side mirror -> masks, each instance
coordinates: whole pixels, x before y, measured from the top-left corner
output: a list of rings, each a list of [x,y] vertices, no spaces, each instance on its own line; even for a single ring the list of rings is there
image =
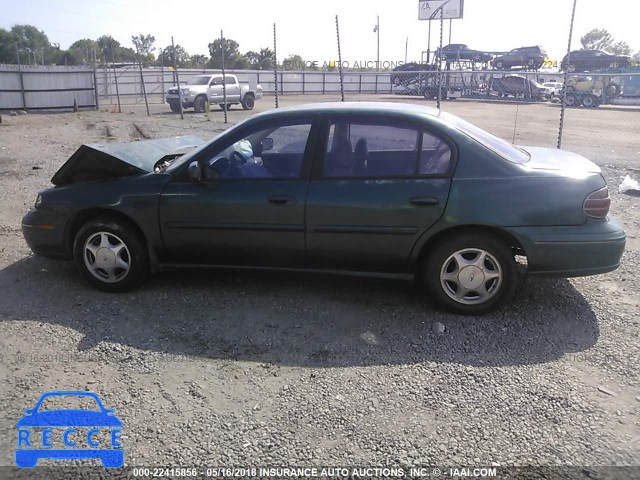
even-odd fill
[[[272,149],[274,145],[274,142],[272,138],[268,137],[267,137],[263,139],[261,143],[262,145],[262,151],[267,151]]]
[[[191,179],[197,182],[203,181],[202,180],[202,170],[199,163],[196,161],[194,161],[189,164],[188,169],[188,174]]]

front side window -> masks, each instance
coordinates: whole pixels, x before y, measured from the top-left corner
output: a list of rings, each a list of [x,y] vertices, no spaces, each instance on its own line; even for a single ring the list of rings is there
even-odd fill
[[[250,134],[230,145],[207,161],[204,166],[205,178],[212,180],[217,179],[246,179],[269,178],[276,179],[299,178],[307,142],[311,127],[311,123],[299,124],[265,128]]]
[[[323,166],[323,176],[328,177],[393,177],[414,175],[416,171],[416,164],[419,135],[418,129],[412,127],[374,122],[348,121],[337,121],[331,124]]]

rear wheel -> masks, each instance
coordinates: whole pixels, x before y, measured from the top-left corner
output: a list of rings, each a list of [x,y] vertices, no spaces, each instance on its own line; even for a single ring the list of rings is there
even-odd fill
[[[128,222],[106,218],[90,221],[82,226],[76,235],[74,243],[74,256],[76,264],[82,274],[91,285],[99,289],[112,292],[128,290],[139,286],[148,274],[149,268],[148,256],[143,240],[134,227]]]
[[[585,107],[590,108],[597,107],[598,105],[598,99],[594,95],[588,94],[590,95],[585,95],[582,99],[582,105]]]
[[[467,233],[461,235],[448,237],[435,246],[431,254],[427,257],[423,267],[423,277],[424,285],[434,302],[442,308],[455,313],[471,315],[483,314],[497,309],[512,296],[515,289],[516,279],[515,259],[508,245],[496,238],[482,233]]]
[[[251,94],[246,94],[241,103],[244,110],[252,110],[254,107],[255,103],[255,99],[253,95]]]
[[[565,101],[565,105],[571,107],[576,105],[577,103],[577,97],[572,93],[567,93],[566,96]]]

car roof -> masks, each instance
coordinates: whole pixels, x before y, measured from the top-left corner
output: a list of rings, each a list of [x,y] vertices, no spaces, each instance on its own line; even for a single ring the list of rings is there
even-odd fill
[[[293,114],[322,114],[326,115],[337,114],[347,114],[364,115],[368,114],[377,115],[391,114],[409,117],[419,120],[427,118],[438,118],[440,111],[433,107],[404,103],[382,102],[327,102],[325,103],[315,103],[289,107],[274,109],[256,115],[251,118],[271,118],[286,117]]]

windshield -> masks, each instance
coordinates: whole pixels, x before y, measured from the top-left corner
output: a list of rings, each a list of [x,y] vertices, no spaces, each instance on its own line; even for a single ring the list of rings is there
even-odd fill
[[[197,77],[190,79],[187,83],[187,85],[206,85],[209,83],[210,77],[208,76],[197,76]]]
[[[228,129],[218,134],[210,140],[196,148],[194,148],[184,155],[180,157],[171,163],[163,172],[171,174],[181,167],[183,164],[190,163],[194,156],[195,156],[215,142],[221,135],[226,134],[242,126],[247,120],[245,120]]]
[[[441,118],[454,126],[467,135],[507,160],[513,163],[523,164],[527,162],[530,158],[529,154],[506,141],[454,115],[443,112],[440,115]]]

